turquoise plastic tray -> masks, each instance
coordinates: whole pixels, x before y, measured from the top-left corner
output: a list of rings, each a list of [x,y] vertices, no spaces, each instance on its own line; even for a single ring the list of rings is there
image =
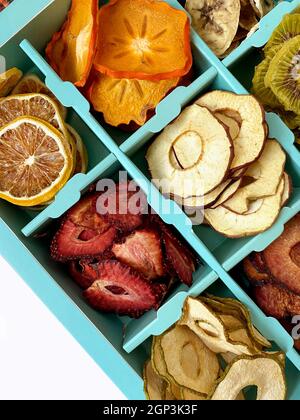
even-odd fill
[[[0,35],[0,54],[6,61],[6,67],[17,66],[25,72],[36,72],[63,104],[69,108],[68,121],[82,136],[87,146],[90,160],[88,174],[74,176],[57,196],[55,202],[40,213],[27,211],[0,200],[0,252],[15,268],[30,286],[126,395],[130,399],[143,399],[142,367],[149,355],[151,336],[160,334],[179,319],[184,300],[188,295],[196,296],[207,290],[220,296],[234,296],[249,307],[255,326],[279,348],[286,352],[288,358],[287,371],[290,400],[300,400],[300,355],[294,350],[292,339],[275,319],[266,317],[238,284],[238,279],[231,276],[229,271],[251,252],[262,250],[280,235],[286,222],[300,211],[300,154],[293,144],[293,135],[276,114],[267,114],[271,137],[276,137],[285,149],[288,156],[288,171],[293,178],[294,190],[292,198],[283,210],[277,222],[270,230],[253,238],[234,240],[226,239],[206,226],[193,227],[187,217],[174,202],[163,198],[151,184],[145,160],[145,153],[154,136],[176,117],[187,104],[205,92],[214,89],[221,89],[243,94],[250,88],[254,68],[260,57],[259,48],[264,45],[284,15],[300,5],[300,0],[281,3],[263,19],[257,32],[245,41],[222,62],[213,53],[193,30],[191,36],[195,66],[194,82],[189,86],[177,88],[158,105],[155,116],[134,133],[126,133],[106,125],[100,125],[90,112],[89,103],[72,84],[62,81],[43,58],[43,52],[53,33],[59,29],[65,19],[71,0],[29,0],[25,6],[23,0],[15,0],[0,16],[0,27],[7,29]],[[115,177],[120,169],[124,170],[141,185],[147,195],[148,202],[167,223],[174,225],[200,256],[203,264],[194,275],[193,287],[179,286],[157,312],[151,311],[138,320],[99,313],[90,308],[82,298],[81,292],[61,266],[50,260],[48,246],[35,236],[55,219],[59,218],[75,203],[92,183],[103,177]],[[171,214],[165,216],[164,205],[172,208]],[[177,1],[168,0],[173,7],[182,8]]]

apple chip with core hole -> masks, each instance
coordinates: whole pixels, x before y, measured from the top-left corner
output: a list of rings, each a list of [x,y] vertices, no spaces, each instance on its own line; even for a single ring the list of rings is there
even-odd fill
[[[224,374],[212,395],[211,400],[235,400],[240,392],[245,388],[249,386],[257,386],[257,400],[286,400],[286,383],[284,369],[276,357],[265,355],[258,355],[250,358],[243,356],[236,358],[226,369]]]
[[[184,308],[182,317],[179,324],[188,326],[203,342],[211,351],[218,353],[231,352],[238,355],[245,354],[249,355],[252,354],[252,349],[241,343],[235,343],[231,341],[227,331],[219,316],[209,307],[199,300],[191,298],[187,298]]]
[[[229,210],[239,214],[243,214],[249,211],[249,205],[251,201],[276,194],[280,182],[281,182],[286,160],[286,155],[280,144],[275,140],[268,140],[260,157],[256,162],[250,165],[245,174],[250,180],[253,179],[253,182],[248,183],[243,187],[239,188],[237,192],[228,200],[225,202],[224,206]]]
[[[268,229],[274,224],[280,213],[282,196],[284,189],[284,180],[282,179],[275,195],[258,200],[251,203],[249,210],[246,214],[238,214],[226,208],[222,205],[214,209],[207,209],[205,212],[205,218],[216,231],[229,238],[238,238],[252,236],[263,232]]]
[[[238,95],[231,92],[223,91],[214,91],[209,93],[208,93],[196,101],[196,104],[207,108],[216,113],[223,109],[229,108],[236,112],[239,116],[241,121],[241,125],[238,136],[233,140],[234,152],[234,158],[230,169],[235,170],[250,164],[256,160],[260,155],[266,139],[265,122],[265,114],[264,110],[258,101],[252,95]]]
[[[196,31],[200,36],[204,40],[217,56],[222,56],[229,48],[237,32],[239,23],[240,13],[240,0],[225,0],[221,1],[207,0],[186,0],[186,10],[191,14],[192,20],[192,25]]]
[[[167,384],[153,369],[151,361],[149,360],[144,367],[143,375],[144,381],[145,393],[148,399],[151,400],[164,400],[166,391]]]
[[[239,120],[234,118],[230,112],[232,111],[224,109],[214,113],[215,117],[222,123],[228,127],[231,138],[234,140],[238,137],[240,131],[241,123]]]
[[[192,105],[184,110],[176,120],[165,128],[150,147],[146,157],[154,184],[164,183],[160,186],[165,194],[177,195],[183,198],[194,196],[203,196],[216,188],[225,179],[233,158],[232,142],[225,128],[213,115],[208,109],[197,105]]]
[[[215,381],[218,377],[220,367],[217,357],[212,351],[207,348],[194,332],[185,326],[177,325],[161,336],[160,342],[168,372],[177,384],[189,388],[202,394],[209,394],[214,386]]]

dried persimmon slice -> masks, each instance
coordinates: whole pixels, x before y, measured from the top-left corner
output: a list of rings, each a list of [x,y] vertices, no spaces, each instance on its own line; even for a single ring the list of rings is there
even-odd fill
[[[100,8],[99,18],[98,48],[94,63],[97,70],[112,77],[149,80],[159,80],[182,76],[188,73],[192,65],[192,58],[190,40],[190,23],[187,15],[182,11],[176,9],[164,2],[155,0],[111,0],[109,4]]]
[[[147,120],[149,111],[154,110],[160,101],[173,89],[178,85],[180,78],[175,78],[163,80],[156,82],[148,80],[126,79],[115,79],[100,73],[98,73],[95,78],[89,92],[89,98],[95,110],[102,113],[106,122],[113,126],[118,126],[123,124],[128,125],[132,121],[141,127]]]
[[[98,0],[72,0],[72,5],[65,23],[60,32],[56,33],[46,48],[46,54],[50,64],[63,80],[72,82],[79,87],[83,87],[87,81],[91,68],[96,45],[97,33],[97,24]]]

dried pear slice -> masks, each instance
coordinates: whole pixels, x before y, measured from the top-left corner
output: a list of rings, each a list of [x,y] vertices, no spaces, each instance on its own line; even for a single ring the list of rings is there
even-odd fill
[[[300,114],[300,91],[299,78],[300,56],[299,50],[300,48],[300,35],[290,40],[285,42],[284,46],[279,50],[271,62],[265,78],[265,82],[266,86],[271,88],[274,94],[284,107],[286,111],[292,111],[297,114]]]
[[[274,3],[273,0],[250,0],[250,2],[255,12],[259,18],[261,18],[271,11],[274,7]]]
[[[254,181],[238,189],[236,193],[224,203],[224,207],[233,212],[240,214],[248,213],[250,202],[258,199],[270,196],[275,194],[281,181],[286,161],[286,155],[283,149],[277,140],[268,140],[260,157],[256,162],[250,165],[244,176],[254,180]]]
[[[190,14],[192,18],[192,25],[201,38],[203,39],[217,56],[222,56],[229,48],[236,34],[238,28],[240,12],[240,4],[239,0],[225,0],[221,1],[209,0],[187,0],[185,5],[186,9]]]
[[[258,20],[257,19],[256,14],[249,0],[240,0],[241,7],[240,18],[239,23],[240,27],[248,31],[250,31],[254,26],[258,24]]]
[[[207,209],[205,212],[205,218],[216,231],[229,238],[241,238],[255,235],[263,232],[270,228],[275,222],[279,215],[281,208],[281,203],[284,187],[284,180],[282,179],[275,195],[254,202],[254,207],[257,202],[259,202],[260,207],[252,211],[250,210],[248,214],[238,214],[229,210],[222,205],[214,209]]]
[[[229,116],[222,112],[218,112],[214,113],[215,117],[222,123],[226,125],[228,127],[231,138],[234,140],[238,137],[240,129],[240,124],[233,118]]]
[[[253,352],[258,352],[262,349],[258,349],[254,347],[254,344],[249,335],[246,329],[244,327],[233,331],[229,332],[229,336],[232,341],[245,344],[248,348],[250,348],[254,350]]]
[[[252,83],[252,92],[257,98],[264,106],[268,106],[272,108],[280,108],[281,104],[270,88],[265,86],[265,77],[269,68],[270,63],[274,56],[270,54],[255,68],[255,72],[254,77]]]
[[[219,314],[219,316],[225,327],[228,332],[230,333],[241,329],[244,328],[244,324],[243,323],[240,319],[231,315],[223,314]],[[233,341],[236,341],[234,338]]]
[[[221,353],[221,356],[224,361],[228,364],[230,364],[237,356],[238,355],[228,352],[224,353]]]
[[[207,395],[202,394],[198,393],[195,391],[185,387],[181,387],[181,400],[187,400],[185,401],[192,400],[205,400],[207,399]]]
[[[146,396],[148,400],[164,400],[166,391],[167,384],[162,377],[157,374],[153,368],[151,360],[150,360],[145,363],[143,374],[144,382],[144,389]]]
[[[202,196],[210,192],[220,185],[226,177],[233,158],[232,142],[225,128],[213,115],[208,109],[197,105],[192,105],[184,110],[176,120],[164,129],[149,148],[146,156],[153,181],[157,185],[163,182],[163,193],[175,195],[184,198],[196,196]],[[177,161],[181,164],[175,166],[172,156],[176,150]],[[198,145],[195,154],[195,143]]]
[[[285,400],[287,391],[285,373],[282,366],[275,357],[265,354],[250,357],[242,356],[235,358],[232,363],[228,365],[223,376],[220,380],[214,392],[211,397],[211,400],[235,400],[240,392],[242,390],[248,386],[256,385],[258,389],[257,396],[257,400]]]
[[[188,326],[202,341],[210,350],[216,353],[232,352],[238,355],[245,354],[249,355],[252,354],[251,349],[248,348],[243,344],[232,343],[224,326],[224,325],[218,315],[214,312],[200,300],[195,299],[188,297],[184,305],[183,315],[179,324]]]
[[[239,169],[255,161],[261,153],[266,139],[266,134],[264,125],[265,121],[265,113],[260,103],[251,95],[238,95],[231,92],[223,91],[215,91],[208,93],[196,101],[198,105],[207,107],[209,109],[213,112],[217,112],[222,109],[229,108],[238,113],[241,119],[241,127],[238,137],[233,141],[234,149],[234,158],[231,167],[232,170]]]
[[[290,176],[286,173],[285,172],[283,176],[284,178],[284,189],[282,197],[282,201],[281,206],[284,207],[287,203],[289,201],[290,195],[291,197],[293,187],[292,186],[292,180]]]
[[[222,193],[229,185],[231,183],[231,179],[228,179],[222,183],[212,191],[202,197],[189,197],[183,200],[183,203],[185,207],[189,207],[194,208],[198,207],[200,208],[204,207],[208,207],[216,201]]]
[[[296,36],[300,35],[300,24],[298,15],[290,14],[286,14],[279,25],[274,31],[271,37],[268,42],[264,48],[264,52],[266,56],[270,55],[273,56],[273,47],[281,47],[288,41]]]
[[[167,387],[165,395],[165,400],[168,401],[177,400],[177,399],[173,393],[172,392],[170,388],[171,387]]]
[[[242,178],[240,178],[233,182],[220,196],[216,202],[211,208],[215,208],[222,204],[226,202],[238,191],[240,186],[241,186],[242,180]]]
[[[218,377],[219,371],[219,363],[216,355],[207,348],[194,332],[187,327],[182,325],[177,325],[161,336],[160,341],[168,373],[178,385],[190,388],[202,394],[206,394],[210,393],[215,381]]]

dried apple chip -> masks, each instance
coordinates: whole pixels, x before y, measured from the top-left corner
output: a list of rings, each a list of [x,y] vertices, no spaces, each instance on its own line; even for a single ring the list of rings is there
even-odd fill
[[[144,388],[147,399],[152,400],[164,400],[165,398],[167,383],[154,371],[152,364],[150,360],[145,363],[143,374],[144,382]]]
[[[115,79],[98,72],[89,91],[89,98],[95,110],[102,113],[106,122],[113,126],[118,126],[123,124],[128,125],[133,121],[140,126],[146,122],[150,111],[155,109],[159,102],[173,89],[178,85],[180,77],[155,82],[148,80],[126,79]]]
[[[192,58],[190,40],[190,23],[187,15],[182,11],[176,9],[164,2],[155,0],[113,0],[99,10],[99,26],[98,47],[94,65],[97,70],[112,77],[119,78],[128,78],[148,80],[159,80],[183,76],[188,73],[192,65]]]
[[[95,51],[97,36],[97,22],[98,0],[72,0],[72,4],[66,21],[61,31],[55,34],[46,49],[46,55],[50,64],[58,73],[63,80],[72,82],[79,87],[84,87],[90,72]]]

